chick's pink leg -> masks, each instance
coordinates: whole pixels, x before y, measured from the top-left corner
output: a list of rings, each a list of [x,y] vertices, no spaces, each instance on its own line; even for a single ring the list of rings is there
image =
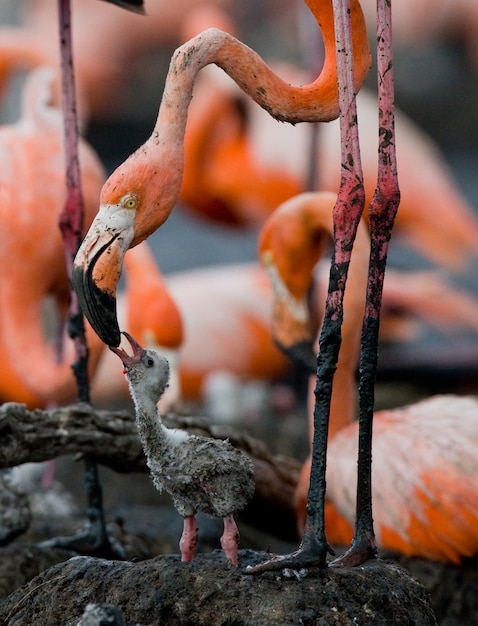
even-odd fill
[[[198,529],[196,524],[195,515],[184,517],[183,532],[179,544],[181,555],[181,560],[184,562],[191,562],[195,557],[198,541]]]
[[[221,538],[221,546],[229,561],[237,568],[238,562],[239,529],[238,529],[232,513],[223,518],[224,524],[224,532]]]

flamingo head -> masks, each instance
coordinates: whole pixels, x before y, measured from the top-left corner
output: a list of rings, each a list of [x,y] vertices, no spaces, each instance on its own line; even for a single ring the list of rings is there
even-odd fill
[[[116,300],[117,285],[121,277],[124,257],[127,250],[144,240],[165,222],[173,207],[179,193],[181,170],[170,164],[166,167],[161,167],[156,160],[151,160],[151,138],[114,171],[102,188],[99,209],[77,253],[72,270],[72,283],[84,314],[99,337],[109,346],[120,346],[121,335],[117,319]]]
[[[317,365],[314,345],[317,332],[317,313],[314,309],[315,298],[310,296],[314,286],[314,269],[323,252],[324,247],[332,228],[332,211],[336,198],[335,194],[324,192],[319,194],[307,193],[300,194],[281,204],[264,223],[260,233],[258,251],[260,260],[269,277],[272,289],[273,306],[272,321],[272,335],[277,345],[288,358],[311,373],[316,374]]]
[[[272,335],[276,344],[286,357],[300,367],[313,374],[317,371],[316,358],[314,354],[314,338],[311,328],[311,322],[306,294],[299,298],[295,297],[291,292],[278,271],[277,265],[270,250],[264,250],[260,256],[261,262],[268,273],[272,288],[273,295],[272,318]]]

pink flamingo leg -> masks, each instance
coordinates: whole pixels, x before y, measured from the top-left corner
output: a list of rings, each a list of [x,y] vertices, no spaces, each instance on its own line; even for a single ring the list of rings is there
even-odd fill
[[[314,429],[311,470],[306,522],[302,541],[297,551],[291,554],[276,556],[261,564],[247,568],[245,573],[253,573],[290,567],[295,569],[315,565],[325,568],[327,553],[333,553],[327,541],[325,533],[325,483],[328,429],[333,378],[340,349],[344,293],[354,241],[365,203],[365,195],[360,155],[357,118],[357,111],[354,86],[352,44],[349,0],[333,0],[337,55],[337,67],[340,113],[341,148],[341,182],[336,204],[333,211],[334,231],[334,243],[325,313],[319,340],[320,347],[317,363],[317,384],[315,390]]]
[[[190,562],[193,560],[197,550],[198,538],[198,530],[194,514],[184,518],[183,531],[179,544],[181,553],[181,560],[184,562]]]
[[[237,568],[238,562],[239,530],[232,514],[229,514],[223,518],[224,526],[224,532],[221,538],[221,546],[229,561]]]
[[[70,278],[74,259],[82,240],[82,233],[84,210],[78,150],[79,135],[78,126],[72,50],[71,13],[70,0],[58,0],[62,89],[62,107],[64,118],[64,135],[66,170],[67,196],[65,206],[59,217],[59,225],[64,242],[67,270]],[[86,457],[85,462],[85,482],[88,503],[87,510],[88,524],[85,530],[72,537],[64,537],[45,541],[42,545],[53,545],[73,549],[81,553],[110,558],[126,558],[123,548],[108,537],[104,515],[102,489],[96,462]],[[84,320],[75,291],[72,288],[68,324],[68,332],[75,345],[76,360],[72,367],[77,383],[79,401],[90,402],[87,366],[88,354]],[[140,0],[136,0],[129,8],[141,13]],[[128,6],[128,2],[120,0],[111,1],[116,4]]]
[[[331,566],[358,566],[369,558],[375,558],[377,551],[373,527],[371,473],[372,451],[372,432],[374,401],[374,389],[377,364],[379,321],[388,248],[394,221],[400,199],[395,148],[393,59],[392,46],[391,7],[389,0],[377,0],[377,53],[379,120],[379,160],[377,185],[369,209],[369,225],[371,240],[366,303],[361,345],[359,390],[360,394],[357,495],[356,506],[356,519],[353,540],[351,546],[344,555],[332,562]]]

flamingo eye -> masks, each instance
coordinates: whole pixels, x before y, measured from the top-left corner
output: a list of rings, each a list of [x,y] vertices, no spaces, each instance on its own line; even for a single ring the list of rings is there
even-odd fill
[[[273,256],[272,251],[268,250],[265,250],[262,254],[260,258],[261,262],[267,267],[272,265],[274,264],[274,260]]]
[[[154,360],[152,358],[148,358],[146,361],[146,365],[148,368],[152,368],[154,365]]]
[[[138,198],[134,195],[126,195],[122,200],[122,206],[126,209],[132,210],[137,208],[138,206]]]

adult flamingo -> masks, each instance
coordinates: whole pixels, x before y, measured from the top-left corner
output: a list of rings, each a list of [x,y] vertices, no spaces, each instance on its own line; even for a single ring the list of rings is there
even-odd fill
[[[162,275],[152,253],[143,242],[125,254],[125,288],[118,293],[117,306],[119,326],[136,335],[147,347],[153,347],[169,359],[171,370],[171,380],[161,408],[163,412],[181,405],[180,398],[187,403],[205,401],[205,391],[217,373],[222,373],[243,384],[254,381],[270,384],[286,380],[291,375],[291,363],[276,346],[270,334],[270,309],[272,301],[272,291],[265,270],[257,263],[244,263],[205,267]],[[442,277],[431,272],[398,272],[388,271],[385,282],[381,330],[381,341],[412,342],[427,325],[432,325],[447,333],[457,333],[463,329],[478,330],[477,316],[478,302],[467,294],[449,285]],[[91,383],[92,403],[102,405],[125,401],[130,397],[124,377],[114,366],[116,359],[110,351],[104,351]],[[316,273],[319,294],[323,296],[327,291],[328,273],[327,263],[322,261]],[[177,375],[178,384],[173,383]]]
[[[213,62],[225,69],[247,93],[278,120],[291,122],[329,120],[340,114],[344,136],[342,160],[344,177],[336,212],[337,236],[337,262],[340,266],[338,294],[339,308],[351,249],[363,205],[360,188],[361,178],[355,105],[355,94],[369,70],[370,56],[360,4],[355,0],[350,5],[334,0],[334,3],[308,3],[321,27],[326,51],[323,69],[316,81],[307,87],[292,87],[277,77],[259,57],[233,37],[212,29],[186,43],[173,56],[155,128],[149,140],[112,174],[102,190],[100,210],[75,259],[72,280],[85,314],[103,340],[111,346],[118,346],[121,338],[116,316],[115,292],[126,250],[143,240],[164,222],[173,208],[180,189],[183,157],[182,140],[195,76],[202,67]],[[328,548],[323,527],[324,480],[319,477],[318,485],[311,484],[311,506],[303,542],[296,554],[273,563],[264,564],[264,568],[292,566],[308,563],[324,565]],[[370,502],[368,446],[359,447],[360,503],[356,534],[350,553],[345,557],[352,565],[373,554],[373,533]],[[325,459],[328,420],[324,419],[324,427],[314,438],[314,450]],[[372,203],[371,226],[374,241],[383,235],[373,222],[375,214],[385,209],[381,203]],[[383,262],[382,252],[386,251],[386,241],[381,245],[379,258],[371,260],[371,267],[378,267]],[[368,415],[362,421],[361,435],[367,436],[371,421]],[[376,301],[365,319],[377,314]],[[325,463],[319,463],[317,471],[325,476]],[[385,28],[378,41],[387,41],[388,32]],[[390,220],[380,219],[380,225],[391,227]],[[334,300],[334,286],[330,284],[330,300]],[[338,310],[338,335],[340,336],[341,314]],[[350,221],[347,214],[352,207],[355,215]],[[336,348],[333,344],[330,359],[334,360]],[[380,200],[385,200],[384,189],[380,189]],[[167,160],[167,167],[160,161],[161,157]],[[337,43],[337,60],[333,53]],[[380,279],[377,292],[381,296]],[[384,80],[388,88],[387,72]]]
[[[278,120],[296,122],[307,120],[330,120],[338,115],[337,82],[332,2],[319,2],[310,0],[309,5],[321,27],[326,49],[325,64],[319,76],[310,86],[294,87],[279,79],[253,51],[227,33],[211,29],[192,39],[177,50],[172,59],[156,124],[150,139],[114,171],[103,187],[98,215],[83,242],[75,260],[72,279],[84,312],[101,338],[109,345],[119,345],[120,334],[116,319],[115,302],[116,286],[120,276],[123,257],[127,249],[142,241],[165,221],[173,208],[179,194],[183,165],[183,140],[188,108],[195,78],[200,69],[212,62],[220,66],[252,97]],[[370,55],[362,13],[358,0],[353,0],[351,7],[355,58],[355,88],[359,88],[368,72],[370,64]]]
[[[373,482],[374,522],[378,545],[410,555],[456,563],[478,552],[478,532],[477,463],[475,451],[478,444],[478,399],[451,395],[434,397],[399,409],[380,411],[374,415],[373,451],[374,457]],[[264,225],[259,242],[259,256],[269,274],[274,294],[272,325],[274,337],[292,357],[314,362],[313,344],[315,337],[313,313],[306,305],[307,292],[313,277],[313,269],[320,256],[323,240],[333,233],[332,212],[336,194],[320,192],[299,195],[280,206]],[[328,538],[335,544],[347,545],[351,539],[355,516],[354,497],[356,481],[357,433],[355,379],[365,301],[366,268],[370,245],[366,228],[361,223],[355,240],[344,301],[344,317],[341,346],[333,384],[330,414],[325,520]],[[298,524],[301,533],[305,522],[311,462],[310,456],[304,465],[296,492]],[[313,425],[313,377],[311,381],[309,403],[311,440]]]

